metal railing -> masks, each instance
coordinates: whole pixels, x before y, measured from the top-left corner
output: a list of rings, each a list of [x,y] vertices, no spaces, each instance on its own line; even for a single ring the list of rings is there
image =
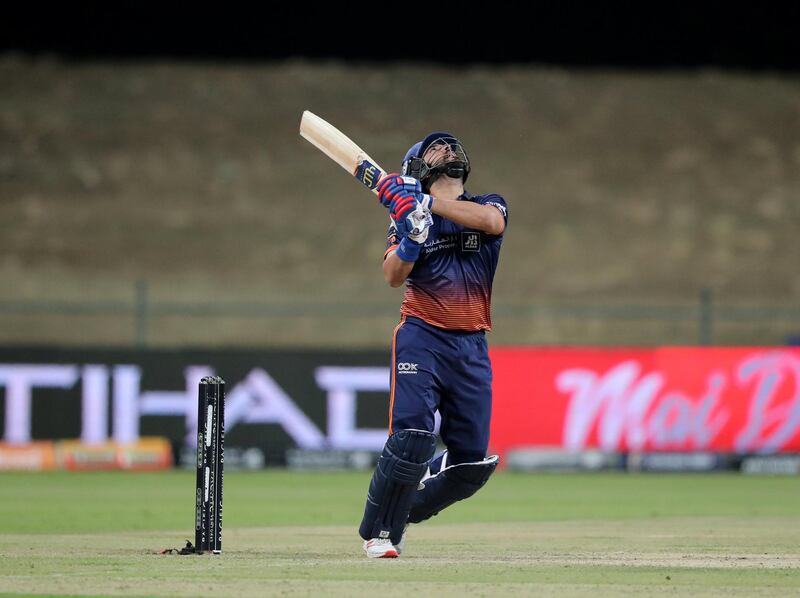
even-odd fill
[[[130,318],[132,323],[129,345],[144,348],[149,347],[153,323],[161,318],[178,317],[215,319],[220,318],[248,319],[283,318],[358,319],[377,317],[392,319],[397,313],[397,305],[390,303],[338,303],[313,301],[303,302],[230,302],[218,303],[152,299],[147,281],[136,281],[131,300],[81,302],[53,300],[0,301],[0,316],[56,316],[97,317],[108,316]],[[697,302],[684,304],[602,304],[598,303],[540,304],[496,304],[493,308],[495,319],[508,318],[523,321],[601,321],[612,327],[620,323],[652,322],[688,326],[695,330],[693,343],[699,345],[714,345],[716,329],[724,325],[744,324],[758,327],[779,324],[785,335],[781,342],[800,342],[800,307],[750,306],[716,304],[710,289],[700,291]]]

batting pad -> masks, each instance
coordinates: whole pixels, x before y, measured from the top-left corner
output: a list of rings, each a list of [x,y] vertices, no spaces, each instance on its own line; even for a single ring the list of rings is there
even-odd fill
[[[436,448],[435,435],[421,430],[403,430],[394,433],[388,438],[370,483],[363,519],[359,529],[360,536],[366,540],[374,538],[389,538],[393,544],[399,543],[408,517],[409,511],[420,481],[426,472]]]
[[[484,485],[495,470],[500,459],[496,454],[479,462],[458,464],[444,467],[440,472],[424,481],[424,487],[415,493],[407,522],[418,523],[438,514],[442,510],[457,502],[473,495]]]

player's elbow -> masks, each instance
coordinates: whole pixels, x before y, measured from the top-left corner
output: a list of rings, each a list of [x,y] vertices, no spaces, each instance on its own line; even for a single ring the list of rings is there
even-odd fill
[[[383,266],[383,272],[386,283],[392,288],[396,288],[402,285],[405,280],[405,276],[403,270],[396,267],[392,254],[385,260]]]
[[[390,287],[395,288],[400,287],[404,282],[405,278],[398,273],[392,271],[388,269],[384,269],[384,278],[387,283]]]
[[[503,233],[505,229],[505,221],[499,213],[494,213],[489,212],[486,216],[482,229],[486,233],[490,235],[499,235]]]

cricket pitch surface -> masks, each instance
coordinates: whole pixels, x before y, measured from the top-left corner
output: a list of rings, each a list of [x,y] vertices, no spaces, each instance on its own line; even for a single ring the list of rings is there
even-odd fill
[[[102,473],[0,474],[0,595],[75,596],[380,596],[654,596],[800,596],[800,479],[733,475],[519,474],[499,473],[474,498],[455,505],[431,521],[410,527],[405,551],[400,558],[369,560],[363,554],[357,531],[369,473],[297,473],[270,470],[254,473],[226,472],[222,556],[159,554],[164,548],[179,548],[193,536],[193,474],[181,471],[149,474]]]

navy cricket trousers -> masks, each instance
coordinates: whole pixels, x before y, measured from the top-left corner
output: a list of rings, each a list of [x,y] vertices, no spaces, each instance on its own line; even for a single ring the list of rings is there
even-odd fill
[[[489,441],[492,395],[492,371],[484,332],[469,332],[444,330],[430,325],[418,318],[408,316],[403,318],[395,331],[393,342],[389,432],[405,429],[419,429],[433,432],[435,423],[434,413],[438,410],[441,417],[440,435],[448,450],[448,462],[455,463],[480,461],[485,457]]]

